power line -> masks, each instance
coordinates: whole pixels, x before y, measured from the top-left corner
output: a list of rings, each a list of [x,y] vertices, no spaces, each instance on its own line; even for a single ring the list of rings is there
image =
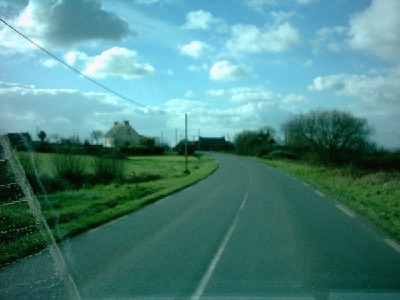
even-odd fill
[[[68,68],[79,75],[90,81],[94,84],[103,89],[116,96],[132,103],[138,106],[146,108],[150,108],[149,107],[145,105],[131,99],[117,92],[86,75],[84,74],[80,71],[67,63],[37,43],[11,25],[7,22],[1,18],[0,19],[1,21],[11,29],[28,41],[44,52],[48,55]]]

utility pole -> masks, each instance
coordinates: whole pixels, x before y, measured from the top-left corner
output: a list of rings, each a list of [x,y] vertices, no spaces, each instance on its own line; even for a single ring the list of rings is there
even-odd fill
[[[198,129],[198,151],[200,151],[200,129]]]
[[[188,160],[187,156],[188,152],[188,145],[187,128],[187,113],[185,113],[185,173],[188,174],[189,174],[188,165]]]

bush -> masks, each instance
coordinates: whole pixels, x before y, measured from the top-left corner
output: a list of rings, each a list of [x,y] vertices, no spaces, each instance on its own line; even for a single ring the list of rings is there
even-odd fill
[[[117,159],[104,157],[97,157],[93,159],[94,181],[97,183],[106,183],[122,179],[124,173],[125,167],[125,161],[121,159]]]
[[[294,160],[298,159],[298,156],[294,153],[290,151],[277,149],[278,150],[273,150],[268,154],[265,157],[265,158],[270,159],[285,159]]]
[[[78,188],[81,187],[85,179],[86,161],[80,156],[69,154],[59,154],[53,156],[52,160],[54,169],[54,175],[60,179],[66,180],[72,184],[73,186]]]
[[[371,153],[365,154],[358,158],[355,162],[356,167],[364,170],[373,171],[385,170],[388,171],[400,171],[400,152],[376,151]]]

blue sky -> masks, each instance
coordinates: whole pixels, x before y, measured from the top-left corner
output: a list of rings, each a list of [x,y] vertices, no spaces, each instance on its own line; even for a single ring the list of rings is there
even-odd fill
[[[0,22],[0,132],[30,132],[35,139],[37,130],[44,130],[49,137],[79,135],[82,140],[89,137],[92,130],[107,131],[115,121],[129,120],[131,124],[140,134],[159,137],[171,145],[175,144],[175,128],[180,138],[184,132],[184,113],[189,116],[189,138],[197,137],[199,131],[202,136],[224,136],[232,140],[237,132],[244,130],[255,130],[265,126],[272,126],[279,132],[281,124],[293,115],[315,109],[339,109],[352,112],[355,116],[366,118],[375,130],[373,138],[381,147],[400,148],[400,1],[396,0],[196,0],[58,0],[0,1],[0,14],[2,19],[70,65],[109,88],[141,104],[140,106],[109,93],[68,69],[28,42],[4,24]]]

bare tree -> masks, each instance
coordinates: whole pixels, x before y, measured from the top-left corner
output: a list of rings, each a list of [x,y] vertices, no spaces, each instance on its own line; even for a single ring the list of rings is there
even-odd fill
[[[93,130],[91,134],[91,138],[96,141],[96,144],[98,144],[100,139],[104,136],[103,132],[99,130]]]
[[[350,113],[337,110],[317,110],[295,116],[282,125],[282,129],[285,135],[286,144],[303,151],[308,150],[312,151],[322,159],[326,161],[334,163],[341,162],[351,157],[360,153],[370,145],[369,138],[373,131],[365,119],[355,117]]]

